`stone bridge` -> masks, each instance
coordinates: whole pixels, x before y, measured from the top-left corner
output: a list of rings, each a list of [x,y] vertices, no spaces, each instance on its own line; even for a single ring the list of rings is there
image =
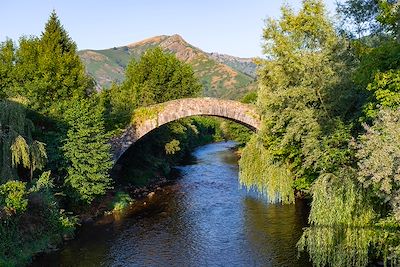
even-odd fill
[[[260,118],[254,106],[249,104],[244,104],[237,101],[212,98],[183,98],[137,109],[133,115],[132,120],[132,124],[118,137],[111,139],[112,152],[115,163],[127,149],[135,142],[148,133],[162,125],[180,119],[192,116],[196,116],[200,115],[221,117],[236,122],[245,126],[254,131],[258,130],[260,126]]]

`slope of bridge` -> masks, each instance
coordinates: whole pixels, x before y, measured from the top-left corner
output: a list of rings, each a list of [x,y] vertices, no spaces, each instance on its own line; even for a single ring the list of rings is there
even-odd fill
[[[112,139],[111,143],[112,147],[113,158],[115,162],[119,159],[122,154],[135,142],[148,133],[160,126],[173,121],[187,117],[200,115],[222,117],[234,121],[256,131],[260,128],[260,118],[254,106],[248,104],[244,104],[237,101],[212,98],[184,98],[170,101],[163,103],[137,109],[133,115],[132,124],[119,137]]]

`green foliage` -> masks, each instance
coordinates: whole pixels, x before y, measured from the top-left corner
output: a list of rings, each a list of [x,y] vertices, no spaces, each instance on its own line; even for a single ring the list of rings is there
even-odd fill
[[[190,65],[183,63],[177,59],[174,55],[165,53],[159,48],[147,50],[141,58],[139,62],[133,61],[129,64],[126,73],[126,79],[121,87],[130,89],[135,97],[134,102],[135,106],[144,106],[157,103],[161,103],[169,100],[196,95],[200,92],[201,87]]]
[[[395,28],[382,18],[385,11],[384,5],[390,6],[391,15],[395,16],[394,8],[399,5],[389,1],[348,0],[338,8],[346,17],[345,22],[351,21],[356,22],[356,28],[350,29],[360,37],[367,33],[371,36],[352,42],[354,55],[358,60],[354,77],[354,85],[361,97],[357,100],[363,111],[361,118],[353,117],[353,121],[366,121],[374,124],[370,127],[364,124],[364,129],[359,127],[354,133],[343,123],[335,123],[326,139],[329,149],[319,150],[329,152],[325,158],[317,150],[312,152],[318,160],[317,168],[322,175],[314,183],[311,190],[313,198],[309,220],[310,224],[298,244],[300,250],[307,250],[315,266],[366,266],[373,257],[383,260],[385,264],[389,262],[394,265],[398,263],[400,238],[398,234],[399,204],[397,175],[399,152],[398,128],[399,86],[399,44],[394,38],[396,34]],[[358,143],[352,142],[352,146],[345,145],[352,135],[360,134]],[[325,169],[318,167],[320,163],[330,168]]]
[[[113,211],[117,212],[121,212],[131,205],[132,204],[134,200],[132,199],[128,193],[119,191],[120,192],[117,192],[114,198],[112,205]]]
[[[92,90],[94,84],[91,78],[86,75],[84,67],[77,54],[76,44],[71,39],[61,24],[55,12],[53,12],[50,17],[40,38],[33,37],[20,39],[19,46],[15,53],[14,72],[14,94],[19,94],[27,98],[29,107],[42,113],[47,114],[51,114],[59,117],[62,113],[64,101],[68,102],[86,97]]]
[[[257,101],[257,91],[253,91],[246,94],[246,95],[242,97],[241,102],[244,103],[251,104],[255,104]]]
[[[30,160],[31,180],[33,176],[33,173],[36,169],[41,170],[45,167],[45,165],[47,162],[47,155],[45,147],[45,144],[41,142],[34,140],[36,141],[33,141],[30,147]]]
[[[49,190],[54,187],[54,182],[52,178],[51,177],[51,171],[46,171],[48,172],[43,172],[39,178],[35,181],[34,185],[30,188],[30,192],[38,192],[42,190]]]
[[[27,200],[28,208],[24,211],[13,216],[9,216],[0,220],[0,266],[22,266],[29,263],[33,255],[42,251],[49,247],[49,244],[53,246],[59,243],[64,235],[71,235],[75,228],[77,221],[76,217],[70,217],[64,211],[60,210],[52,192],[46,186],[36,190],[27,190],[24,194]]]
[[[357,184],[354,180],[356,173],[353,169],[343,169],[337,175],[327,174],[322,176],[317,179],[312,188],[312,196],[313,196],[309,218],[310,227],[306,228],[301,238],[297,244],[301,252],[306,248],[315,266],[366,266],[369,261],[369,251],[370,247],[375,241],[376,236],[373,227],[374,221],[376,215],[368,198],[365,193]]]
[[[9,91],[13,84],[14,74],[15,51],[15,48],[13,42],[9,39],[4,42],[0,44],[0,99],[4,98],[5,97],[9,94]]]
[[[20,213],[26,211],[28,203],[27,196],[26,183],[18,181],[9,181],[4,184],[0,185],[0,207],[9,215]]]
[[[361,62],[356,74],[355,78],[360,87],[368,93],[369,97],[365,103],[363,108],[364,116],[362,120],[369,122],[375,118],[380,108],[390,108],[394,109],[400,106],[398,97],[400,85],[400,75],[399,71],[400,61],[400,45],[395,42],[389,41],[383,43],[379,46],[374,48],[364,48],[364,52],[360,53]]]
[[[219,129],[221,129],[222,135],[224,139],[231,140],[235,141],[239,143],[239,145],[245,145],[250,139],[253,133],[252,131],[245,126],[238,124],[238,123],[225,120],[221,120],[221,121],[219,125]]]
[[[337,175],[330,174],[321,176],[313,186],[313,196],[312,207],[309,219],[310,226],[305,229],[303,234],[297,245],[300,251],[307,250],[315,266],[367,266],[371,259],[382,259],[385,265],[397,266],[400,258],[399,248],[400,238],[398,232],[400,227],[397,221],[391,216],[381,219],[382,213],[382,208],[377,206],[373,196],[366,190],[360,187],[357,181],[359,175],[355,169],[347,168],[339,171]]]
[[[2,179],[16,179],[17,177],[16,168],[20,166],[30,171],[30,177],[32,180],[34,171],[43,169],[47,160],[47,156],[44,143],[32,139],[31,132],[33,128],[32,122],[26,118],[26,109],[21,105],[12,101],[6,100],[0,100],[0,108],[3,112],[0,115],[0,159],[2,163],[0,167],[0,175],[2,175]]]
[[[10,147],[12,158],[12,166],[16,167],[21,164],[24,168],[29,169],[31,173],[30,177],[32,180],[33,172],[37,169],[41,170],[45,166],[47,159],[47,154],[45,148],[45,144],[36,140],[31,143],[30,147],[26,142],[26,140],[20,135],[16,137],[14,142]]]
[[[335,225],[358,226],[363,226],[371,223],[375,217],[371,203],[363,190],[355,183],[357,182],[353,180],[356,175],[353,169],[345,169],[339,171],[337,175],[331,174],[326,174],[322,176],[313,184],[312,193],[313,197],[309,219],[310,224],[315,225],[323,225],[328,226]]]
[[[13,179],[17,177],[16,170],[12,166],[12,155],[10,149],[16,138],[21,134],[30,136],[30,128],[31,124],[26,118],[26,114],[24,109],[19,105],[17,103],[5,100],[1,100],[0,103],[0,110],[3,110],[0,113],[0,158],[1,162],[0,167],[0,175],[2,183],[4,180]]]
[[[360,137],[359,148],[357,152],[358,166],[359,166],[358,179],[361,184],[366,188],[370,188],[378,196],[382,199],[382,203],[386,203],[390,204],[392,212],[397,220],[400,221],[400,167],[400,115],[399,110],[394,110],[382,109],[372,127],[365,126],[366,132]]]
[[[377,20],[383,25],[387,27],[389,33],[393,35],[397,38],[399,38],[400,36],[400,6],[398,2],[399,1],[387,0],[380,0],[378,1],[379,11],[379,16],[378,14]]]
[[[27,263],[33,254],[45,249],[49,244],[59,242],[63,234],[72,234],[77,220],[66,212],[60,210],[53,191],[59,191],[61,177],[67,166],[63,153],[60,148],[68,127],[63,120],[73,123],[65,116],[64,111],[79,104],[79,100],[87,98],[93,91],[93,80],[86,75],[84,67],[76,53],[76,46],[62,26],[55,13],[53,11],[40,38],[35,37],[21,38],[16,47],[10,39],[0,45],[0,192],[0,266],[19,266]],[[93,165],[71,165],[69,170],[75,167],[93,174],[90,178],[97,177],[104,184],[109,183],[108,171],[111,165],[107,142],[108,138],[104,133],[102,113],[93,108],[95,115],[84,117],[89,120],[94,119],[95,130],[89,128],[89,140],[99,140],[80,147],[95,154],[88,161],[99,166],[92,169]],[[54,171],[56,180],[50,176],[50,172],[44,172],[38,178],[37,171],[47,166]],[[31,179],[32,186],[28,189],[26,183],[16,180],[26,180]],[[72,134],[66,143],[66,147],[75,141]],[[43,141],[48,142],[49,154]],[[87,115],[92,110],[85,109]],[[76,141],[74,145],[82,145]],[[99,157],[95,153],[99,149]],[[73,161],[78,164],[83,161]],[[99,191],[99,187],[93,189]]]
[[[30,165],[29,147],[26,142],[26,141],[21,135],[17,136],[14,142],[11,146],[12,162],[12,164],[14,167],[21,164],[24,166],[22,167],[28,168]]]
[[[383,107],[395,108],[400,105],[400,98],[399,94],[400,90],[400,70],[389,70],[388,72],[382,73],[377,73],[372,83],[368,84],[367,90],[374,91],[374,95],[378,103]]]
[[[336,35],[332,23],[327,19],[322,1],[315,0],[303,1],[303,7],[297,14],[287,6],[282,7],[282,16],[280,20],[267,19],[264,35],[265,42],[264,51],[269,59],[262,62],[259,72],[259,87],[257,104],[262,114],[262,128],[259,133],[266,159],[257,154],[259,163],[253,162],[261,167],[255,173],[252,164],[242,165],[241,176],[249,172],[248,178],[239,178],[251,184],[269,184],[268,179],[275,179],[273,184],[280,184],[279,177],[282,177],[282,188],[288,191],[288,183],[286,177],[291,174],[291,180],[299,180],[292,185],[297,189],[307,190],[320,173],[331,172],[340,164],[349,160],[349,152],[345,150],[351,137],[350,128],[342,120],[348,115],[351,105],[354,100],[354,95],[347,85],[349,81],[343,77],[348,76],[349,67],[347,62],[342,59],[346,54],[344,47],[345,42]],[[279,176],[268,175],[263,172],[276,169],[282,169]],[[256,146],[249,149],[256,153],[260,145],[250,141],[249,146]]]
[[[293,177],[289,165],[284,164],[280,165],[274,162],[271,153],[265,148],[256,135],[250,139],[250,140],[242,152],[241,158],[239,162],[240,169],[239,174],[241,186],[242,185],[249,189],[254,188],[268,197],[269,202],[274,203],[272,202],[293,203],[294,201],[294,196],[292,187],[293,183]]]
[[[174,139],[169,142],[165,144],[165,151],[167,155],[171,154],[175,154],[177,152],[181,150],[180,146],[180,141],[175,139]]]
[[[196,95],[201,91],[201,86],[198,80],[195,76],[191,66],[178,60],[173,54],[164,53],[159,47],[146,51],[137,63],[133,58],[128,66],[125,75],[125,81],[119,86],[113,85],[110,90],[109,95],[111,107],[111,114],[117,124],[120,123],[124,126],[129,122],[128,120],[135,109],[139,107],[164,102],[169,100],[182,98]]]
[[[65,114],[66,119],[70,125],[63,148],[66,157],[69,162],[67,169],[68,174],[65,180],[66,184],[71,187],[76,194],[79,200],[89,203],[93,201],[96,196],[103,195],[107,189],[111,188],[111,180],[109,176],[109,172],[113,164],[111,159],[110,146],[108,143],[108,136],[105,132],[103,119],[104,107],[91,100],[81,100],[67,110]]]

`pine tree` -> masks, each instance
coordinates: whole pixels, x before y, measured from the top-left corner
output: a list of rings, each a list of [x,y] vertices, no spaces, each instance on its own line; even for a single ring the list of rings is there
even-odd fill
[[[92,92],[94,83],[92,79],[86,74],[84,66],[77,54],[77,49],[76,45],[72,40],[62,25],[54,10],[47,22],[40,38],[24,38],[20,40],[20,46],[17,52],[16,66],[19,79],[19,93],[24,96],[29,100],[29,106],[38,111],[44,114],[58,115],[62,113],[61,107],[67,102],[73,101],[83,98]]]
[[[76,194],[78,199],[87,203],[92,202],[96,196],[103,195],[107,189],[111,188],[111,180],[109,176],[109,172],[112,166],[112,162],[110,152],[110,146],[108,143],[108,137],[105,133],[103,117],[104,110],[104,106],[96,103],[92,100],[82,100],[76,102],[74,106],[70,107],[66,112],[65,116],[66,120],[70,123],[70,127],[67,133],[67,138],[63,147],[66,157],[69,162],[68,173],[65,182]]]

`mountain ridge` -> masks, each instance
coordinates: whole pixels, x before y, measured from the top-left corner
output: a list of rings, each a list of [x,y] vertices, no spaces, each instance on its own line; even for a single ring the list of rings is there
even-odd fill
[[[161,35],[148,38],[122,46],[99,50],[86,49],[77,52],[85,64],[88,72],[96,81],[99,89],[108,87],[114,82],[118,83],[123,81],[124,71],[132,57],[138,60],[147,49],[159,46],[165,51],[175,54],[178,59],[189,64],[193,67],[195,74],[199,79],[203,86],[203,96],[238,99],[249,91],[255,90],[256,86],[255,81],[255,70],[256,66],[252,61],[252,59],[236,57],[224,54],[214,53],[208,53],[188,43],[178,34],[172,35]]]

